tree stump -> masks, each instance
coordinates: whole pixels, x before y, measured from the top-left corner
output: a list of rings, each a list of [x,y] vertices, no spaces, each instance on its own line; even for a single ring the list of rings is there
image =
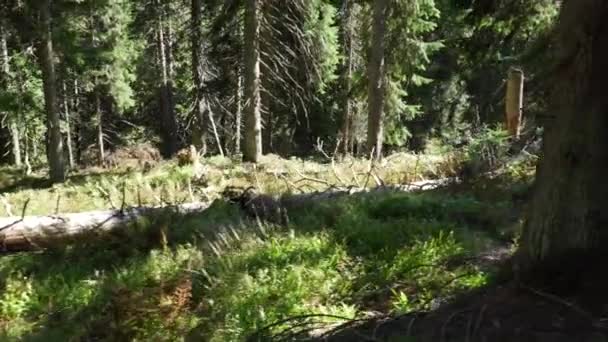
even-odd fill
[[[508,76],[506,99],[506,128],[510,135],[515,138],[519,138],[523,109],[524,74],[522,70],[514,68],[510,68]]]

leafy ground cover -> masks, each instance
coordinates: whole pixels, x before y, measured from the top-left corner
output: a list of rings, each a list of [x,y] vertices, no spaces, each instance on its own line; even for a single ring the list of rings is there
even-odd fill
[[[275,324],[294,316],[319,315],[320,323],[332,325],[347,320],[389,313],[400,314],[434,307],[453,296],[492,281],[494,270],[491,260],[482,256],[490,250],[507,254],[516,236],[520,199],[526,195],[530,178],[523,168],[516,168],[503,177],[419,193],[378,192],[364,193],[312,204],[305,209],[289,213],[289,225],[277,226],[245,216],[238,206],[217,198],[206,212],[186,217],[169,217],[158,222],[143,222],[116,232],[103,241],[91,241],[37,253],[5,255],[0,260],[0,340],[18,341],[171,341],[182,340],[237,341],[261,332],[278,332],[288,324]],[[266,192],[282,192],[305,174],[317,181],[306,180],[310,186],[327,186],[318,179],[328,182],[347,177],[354,168],[348,161],[335,166],[304,161],[273,161],[252,174],[227,160],[208,161],[211,172],[222,176],[209,176],[206,189],[258,182]],[[71,187],[79,188],[75,193],[105,181],[120,199],[120,182],[144,180],[157,192],[172,181],[175,199],[190,195],[187,184],[191,170],[167,164],[148,173],[134,172],[124,175],[90,174],[54,190],[66,192]],[[19,198],[34,197],[40,204],[31,204],[31,212],[49,212],[42,200],[51,201],[53,189],[31,189],[10,185],[14,190],[4,195],[18,208]],[[104,206],[104,196],[95,196],[84,193],[80,210]],[[295,167],[295,163],[304,165],[296,172],[289,170],[286,183],[277,173],[268,172],[270,166]],[[369,164],[360,161],[360,175],[354,174],[362,182]],[[395,174],[381,174],[384,179],[404,179]]]

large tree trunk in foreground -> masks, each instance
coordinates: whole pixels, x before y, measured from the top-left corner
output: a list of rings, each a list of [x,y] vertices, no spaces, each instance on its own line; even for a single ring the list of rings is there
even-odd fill
[[[0,252],[9,252],[40,249],[52,245],[92,235],[97,236],[119,228],[123,228],[143,218],[153,221],[161,216],[172,212],[182,214],[199,212],[209,207],[208,203],[190,203],[176,206],[164,207],[152,207],[130,208],[123,211],[117,210],[100,211],[66,214],[55,216],[27,216],[23,218],[17,217],[0,218]]]
[[[261,110],[260,85],[260,62],[259,41],[260,37],[259,4],[259,0],[245,0],[245,7],[244,38],[244,61],[245,103],[244,110],[245,120],[244,124],[245,130],[244,135],[243,160],[250,162],[258,162],[262,154]]]
[[[374,0],[373,10],[372,40],[368,68],[368,78],[369,82],[368,97],[369,106],[368,121],[367,146],[369,152],[374,152],[374,158],[380,159],[382,155],[383,131],[383,126],[385,99],[385,91],[386,87],[385,82],[385,43],[386,23],[388,14],[389,0]]]
[[[40,13],[40,39],[38,43],[38,56],[43,78],[47,130],[47,154],[49,161],[50,173],[50,177],[53,182],[63,182],[65,179],[65,171],[63,151],[63,144],[60,127],[60,119],[58,101],[53,47],[52,36],[50,0],[45,0],[39,5]]]
[[[524,74],[522,70],[513,68],[509,70],[507,84],[507,91],[505,100],[506,110],[506,128],[510,135],[515,138],[519,138],[523,109]]]
[[[608,3],[604,0],[571,0],[564,2],[558,30],[559,68],[555,72],[556,88],[552,98],[555,121],[546,128],[542,159],[538,168],[535,193],[532,204],[532,210],[524,227],[521,244],[522,267],[531,265],[572,252],[588,251],[600,247],[605,249],[608,244],[608,183],[605,178],[608,173],[608,100],[605,87],[608,76],[608,26],[605,20],[608,16]]]

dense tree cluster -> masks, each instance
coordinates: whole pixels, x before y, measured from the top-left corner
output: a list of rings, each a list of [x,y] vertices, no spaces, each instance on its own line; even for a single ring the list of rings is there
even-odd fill
[[[319,141],[344,153],[375,153],[379,158],[387,147],[421,148],[428,137],[448,134],[501,120],[504,79],[509,67],[541,63],[547,49],[542,48],[557,12],[558,2],[550,0],[485,2],[434,0],[293,0],[172,1],[168,0],[83,0],[7,1],[1,3],[0,42],[1,71],[0,110],[2,121],[0,141],[3,160],[19,166],[48,163],[53,180],[62,180],[66,170],[90,158],[101,164],[109,151],[121,145],[146,142],[157,144],[165,157],[172,157],[179,149],[190,144],[209,154],[243,154],[244,160],[256,162],[263,153],[312,154]],[[530,104],[530,111],[540,111],[545,105],[539,101]],[[541,85],[529,91],[542,91]],[[529,82],[537,80],[533,72]]]

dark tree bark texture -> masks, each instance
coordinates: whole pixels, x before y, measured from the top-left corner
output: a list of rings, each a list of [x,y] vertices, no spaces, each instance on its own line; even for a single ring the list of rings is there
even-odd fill
[[[608,173],[608,98],[605,87],[608,74],[608,3],[604,0],[564,0],[558,30],[558,66],[555,71],[555,88],[552,98],[553,112],[557,118],[546,127],[542,159],[538,168],[535,192],[530,213],[523,231],[520,253],[524,267],[577,251],[589,251],[608,244],[608,183],[605,178]]]

